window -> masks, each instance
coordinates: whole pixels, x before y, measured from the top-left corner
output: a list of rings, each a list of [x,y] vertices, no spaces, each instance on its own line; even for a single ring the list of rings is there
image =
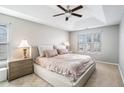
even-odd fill
[[[7,59],[7,26],[5,25],[0,25],[0,61],[8,60]]]
[[[79,33],[78,39],[78,43],[79,51],[88,52],[96,52],[101,51],[101,31],[98,32],[88,33],[83,34],[85,33]]]

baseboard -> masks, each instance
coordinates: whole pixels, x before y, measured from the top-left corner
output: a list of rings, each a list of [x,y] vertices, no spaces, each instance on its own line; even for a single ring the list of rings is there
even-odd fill
[[[96,62],[101,63],[109,64],[114,65],[119,65],[116,63],[114,63],[102,61],[96,60]]]
[[[121,70],[119,63],[118,65],[119,71],[124,85],[124,77]]]

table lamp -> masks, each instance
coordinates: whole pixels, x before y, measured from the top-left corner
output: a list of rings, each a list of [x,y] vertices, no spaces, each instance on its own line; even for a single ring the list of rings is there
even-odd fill
[[[63,43],[66,47],[69,51],[69,47],[70,45],[68,41],[67,41]]]
[[[21,44],[20,42],[19,48],[23,48],[23,52],[24,58],[27,58],[27,48],[31,47],[30,46],[27,41],[28,40],[21,40]]]

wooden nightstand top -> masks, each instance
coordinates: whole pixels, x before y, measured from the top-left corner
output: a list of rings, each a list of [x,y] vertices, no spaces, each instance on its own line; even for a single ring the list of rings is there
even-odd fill
[[[33,61],[33,58],[27,58],[23,59],[10,59],[7,61],[11,62],[20,61],[32,59]]]

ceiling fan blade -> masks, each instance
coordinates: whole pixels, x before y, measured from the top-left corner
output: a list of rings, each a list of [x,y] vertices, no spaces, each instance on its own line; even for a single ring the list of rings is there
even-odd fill
[[[59,14],[53,15],[53,17],[60,16],[60,15],[64,15],[66,13],[61,13]]]
[[[61,5],[57,5],[59,8],[66,12],[68,11],[63,7]]]
[[[71,10],[73,12],[82,8],[84,7],[81,5]]]
[[[74,13],[71,13],[73,16],[82,17],[82,15]]]

